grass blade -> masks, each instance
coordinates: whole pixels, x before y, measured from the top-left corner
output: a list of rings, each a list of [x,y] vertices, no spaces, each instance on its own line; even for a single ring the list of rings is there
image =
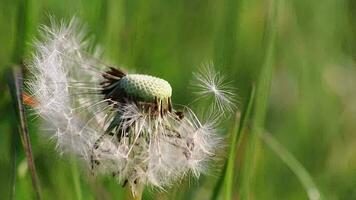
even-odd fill
[[[269,133],[263,133],[265,134],[261,134],[261,138],[266,145],[274,152],[275,152],[277,156],[281,158],[281,159],[295,174],[305,189],[309,198],[309,200],[318,200],[322,199],[321,194],[318,189],[311,176],[308,172],[298,160],[286,149]]]
[[[17,15],[17,29],[13,54],[13,61],[18,64],[21,63],[25,54],[26,48],[26,43],[28,39],[29,35],[29,31],[31,27],[31,19],[32,21],[31,14],[31,10],[30,5],[31,7],[31,1],[27,0],[19,0],[17,3],[18,8]]]
[[[225,162],[224,167],[218,180],[214,188],[211,200],[215,200],[218,199],[222,186],[225,184],[225,199],[231,199],[232,195],[232,191],[234,184],[234,177],[235,179],[234,170],[234,166],[238,151],[240,147],[242,139],[244,136],[244,129],[246,126],[247,119],[250,118],[251,113],[251,109],[253,104],[255,92],[255,87],[253,86],[250,93],[250,96],[246,104],[247,106],[244,111],[242,115],[241,120],[238,113],[236,115],[236,123],[239,119],[239,123],[238,130],[235,123],[231,131],[232,135],[232,141],[230,149],[229,154],[228,160]]]
[[[32,184],[36,193],[36,195],[37,199],[41,199],[41,196],[40,187],[36,172],[31,145],[29,134],[23,101],[22,92],[23,94],[23,84],[22,69],[17,67],[12,70],[12,74],[9,78],[9,86],[12,96],[13,100],[15,103],[15,108],[18,114],[18,122],[20,125],[20,136],[27,160],[29,168],[31,174]]]
[[[240,121],[240,123],[237,131],[237,127],[233,128],[232,134],[236,132],[237,133],[233,135],[232,142],[230,149],[229,157],[227,163],[227,167],[225,177],[226,180],[225,185],[226,183],[225,192],[225,199],[230,200],[228,199],[232,199],[233,194],[234,180],[235,175],[234,174],[234,167],[237,154],[241,144],[242,139],[244,136],[244,129],[246,126],[246,122],[249,117],[250,117],[251,113],[251,109],[253,104],[255,92],[255,87],[252,87],[248,101],[246,109]]]
[[[222,171],[217,182],[214,187],[212,195],[210,199],[213,200],[214,200],[218,199],[222,186],[224,183],[227,166],[227,162],[229,161],[226,161],[225,163]]]
[[[274,63],[275,41],[277,29],[277,20],[279,1],[277,0],[271,0],[270,5],[269,16],[267,20],[267,25],[265,33],[265,56],[263,64],[257,86],[256,91],[256,100],[254,103],[254,113],[252,121],[253,124],[252,127],[251,135],[249,135],[245,158],[243,168],[242,176],[240,182],[240,188],[239,199],[245,200],[246,199],[252,199],[249,197],[250,189],[251,185],[253,185],[253,170],[257,164],[256,155],[259,149],[259,142],[258,140],[259,130],[264,126],[267,109],[268,99],[270,92],[271,87],[274,68]]]
[[[11,162],[10,185],[9,183],[9,198],[10,200],[15,199],[16,187],[17,165],[18,147],[19,139],[17,131],[18,129],[16,120],[14,120],[15,116],[14,118],[15,113],[12,112],[11,115],[12,131],[10,132],[11,144],[10,148]]]
[[[17,166],[18,146],[19,141],[18,128],[16,118],[16,114],[14,110],[11,110],[11,117],[10,115],[11,122],[11,126],[10,139],[11,145],[10,145],[11,165],[11,169],[9,187],[9,198],[10,200],[15,199],[16,187]],[[9,91],[11,91],[13,96],[14,96],[15,87],[14,83],[12,79],[11,71],[7,71],[5,78],[7,78]]]

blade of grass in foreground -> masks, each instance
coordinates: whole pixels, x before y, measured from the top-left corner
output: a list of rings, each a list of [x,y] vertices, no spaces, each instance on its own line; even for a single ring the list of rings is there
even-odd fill
[[[252,87],[246,109],[240,121],[239,127],[237,131],[236,124],[232,132],[233,136],[232,143],[230,150],[229,157],[227,163],[227,167],[225,177],[225,199],[229,200],[232,199],[233,192],[232,192],[234,184],[233,181],[235,176],[234,173],[234,168],[235,162],[237,155],[242,139],[244,136],[244,129],[246,125],[246,121],[250,118],[252,104],[253,104],[255,92],[255,88],[253,87]]]
[[[27,160],[29,168],[31,174],[32,184],[34,188],[36,195],[37,199],[41,199],[40,187],[36,172],[31,145],[29,134],[23,101],[22,92],[23,94],[23,81],[22,72],[21,68],[18,67],[13,69],[8,81],[9,88],[14,102],[16,106],[16,110],[18,113],[18,122],[20,126],[20,136]]]
[[[249,195],[251,191],[251,187],[254,183],[253,171],[256,167],[257,163],[256,156],[258,154],[260,146],[259,141],[259,130],[264,126],[266,113],[267,111],[268,99],[270,92],[274,68],[275,50],[275,41],[277,29],[277,18],[278,14],[279,0],[271,0],[269,6],[269,10],[266,29],[265,34],[265,53],[263,65],[260,74],[256,90],[256,100],[254,104],[254,114],[252,120],[252,129],[251,133],[248,138],[248,142],[242,171],[242,175],[240,179],[240,188],[239,199],[243,200],[247,199],[251,199]]]
[[[215,200],[218,199],[222,186],[225,184],[226,189],[225,190],[225,199],[231,199],[232,195],[233,182],[234,178],[234,166],[238,151],[240,147],[241,141],[244,136],[244,127],[245,129],[247,119],[250,118],[252,103],[253,105],[255,90],[254,85],[251,90],[249,99],[245,105],[247,105],[242,115],[241,120],[239,114],[240,113],[236,113],[236,119],[231,132],[232,137],[232,141],[231,145],[228,159],[225,163],[224,167],[218,180],[214,188],[211,200]],[[237,122],[239,119],[239,125],[237,131]]]
[[[16,191],[16,173],[17,163],[16,163],[19,138],[18,132],[19,130],[18,125],[20,121],[22,136],[21,134],[21,139],[26,155],[31,172],[32,178],[32,182],[38,199],[40,199],[40,195],[38,183],[37,178],[34,167],[31,163],[33,163],[32,153],[28,135],[27,123],[25,118],[23,105],[22,103],[22,73],[19,69],[15,69],[6,74],[7,76],[8,87],[15,105],[15,111],[18,113],[14,113],[17,119],[13,124],[11,139],[12,157],[12,179],[10,185],[11,189],[9,199],[14,199]],[[12,56],[12,62],[17,64],[21,64],[25,53],[26,41],[29,34],[30,25],[32,20],[31,15],[31,7],[30,9],[31,1],[29,0],[20,0],[16,1],[17,9],[17,13],[15,41]],[[18,80],[19,77],[21,80]]]
[[[306,191],[309,198],[309,200],[318,200],[322,199],[322,196],[313,180],[311,176],[299,161],[286,149],[269,133],[265,133],[260,135],[263,141],[267,146],[271,148],[272,151],[276,153],[278,157],[280,157],[283,162],[292,170],[300,181]]]
[[[16,189],[17,164],[18,148],[19,139],[18,130],[18,124],[16,118],[16,113],[13,109],[11,113],[9,113],[9,117],[11,120],[11,127],[10,138],[11,144],[10,149],[11,161],[11,165],[10,170],[11,168],[9,187],[9,198],[10,200],[15,199]],[[6,78],[7,79],[9,91],[11,91],[11,94],[14,100],[15,92],[13,91],[16,91],[11,71],[7,71],[5,79]]]
[[[222,170],[221,175],[220,175],[218,180],[214,187],[212,195],[210,199],[213,200],[214,200],[218,199],[221,189],[221,188],[224,183],[225,177],[227,166],[227,161],[226,161]]]
[[[9,112],[9,117],[11,121],[11,125],[10,140],[11,144],[10,148],[11,162],[10,168],[11,172],[9,175],[10,179],[9,186],[9,198],[10,200],[15,199],[16,189],[17,163],[18,150],[19,142],[19,136],[17,132],[18,130],[16,118],[16,115],[14,111],[13,110],[10,114]],[[8,85],[10,86],[8,87],[14,87],[12,86]],[[14,90],[14,88],[10,89],[13,90]]]

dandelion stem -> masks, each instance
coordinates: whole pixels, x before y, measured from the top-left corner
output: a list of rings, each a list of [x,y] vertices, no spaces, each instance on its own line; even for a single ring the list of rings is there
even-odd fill
[[[80,180],[77,164],[77,162],[73,159],[75,158],[71,158],[71,169],[74,185],[75,189],[76,197],[77,200],[82,200],[82,196]]]

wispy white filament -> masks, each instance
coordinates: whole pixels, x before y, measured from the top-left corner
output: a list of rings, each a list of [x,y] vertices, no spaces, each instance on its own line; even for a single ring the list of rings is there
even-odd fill
[[[195,80],[192,83],[192,85],[195,90],[194,92],[198,95],[198,99],[203,98],[208,98],[213,97],[213,103],[211,109],[213,110],[217,110],[223,113],[228,112],[232,112],[236,108],[237,102],[237,98],[234,87],[232,86],[231,82],[226,81],[225,77],[219,72],[215,71],[213,61],[203,65],[198,72],[194,73]]]
[[[173,111],[166,114],[153,116],[149,111],[140,109],[135,102],[119,103],[109,99],[105,99],[101,92],[102,75],[105,71],[105,66],[89,53],[92,48],[86,38],[86,34],[76,21],[72,20],[69,24],[63,23],[56,25],[53,21],[51,27],[42,27],[41,39],[34,43],[35,51],[32,61],[28,65],[32,76],[27,82],[29,91],[37,103],[34,109],[46,122],[50,126],[49,137],[56,141],[57,147],[60,152],[74,154],[83,159],[92,170],[114,175],[121,184],[129,183],[134,193],[144,185],[152,185],[163,189],[188,174],[192,174],[197,177],[206,170],[206,162],[212,159],[220,141],[216,134],[216,121],[201,122],[191,109],[187,108],[183,109],[184,117],[180,119]],[[201,87],[200,94],[205,95],[214,94],[217,100],[216,107],[221,110],[230,111],[233,107],[233,93],[216,76],[215,72],[209,70],[207,76],[196,75]]]

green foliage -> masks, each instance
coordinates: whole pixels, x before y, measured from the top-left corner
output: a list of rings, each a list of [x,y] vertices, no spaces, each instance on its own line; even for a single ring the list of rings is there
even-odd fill
[[[0,199],[32,199],[36,197],[24,151],[17,135],[17,126],[8,87],[5,80],[5,71],[29,58],[32,50],[31,42],[37,35],[41,24],[49,24],[49,14],[58,19],[69,19],[75,15],[86,25],[95,42],[100,43],[104,51],[104,60],[111,65],[135,69],[137,73],[150,74],[168,80],[173,89],[172,100],[178,104],[187,104],[195,98],[186,94],[192,74],[201,64],[213,60],[216,66],[238,89],[241,117],[224,123],[221,133],[225,135],[227,147],[219,162],[213,165],[211,175],[204,175],[198,180],[186,178],[166,192],[146,189],[143,195],[144,199],[301,199],[315,198],[315,189],[326,199],[356,199],[356,183],[355,179],[356,161],[354,154],[356,150],[355,120],[356,96],[355,88],[356,84],[356,31],[355,27],[356,5],[354,0],[326,0],[322,1],[300,0],[289,1],[281,0],[264,1],[260,0],[198,0],[194,1],[180,0],[118,0],[91,0],[83,1],[61,0],[0,0],[0,133]],[[43,199],[126,199],[130,197],[129,191],[117,184],[113,177],[94,177],[80,164],[68,157],[57,154],[53,143],[40,136],[41,122],[27,110],[31,142]]]

